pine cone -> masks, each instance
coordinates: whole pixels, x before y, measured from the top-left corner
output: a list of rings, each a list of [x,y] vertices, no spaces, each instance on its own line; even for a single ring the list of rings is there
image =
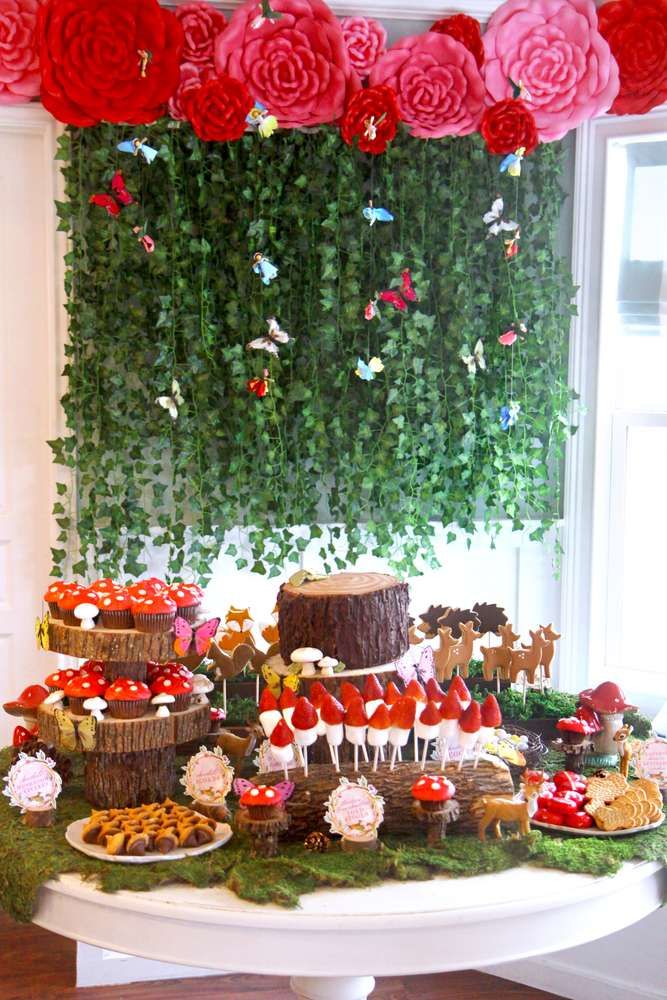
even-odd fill
[[[325,852],[331,847],[331,840],[324,834],[318,831],[314,831],[307,836],[304,842],[304,846],[307,850],[315,852]]]

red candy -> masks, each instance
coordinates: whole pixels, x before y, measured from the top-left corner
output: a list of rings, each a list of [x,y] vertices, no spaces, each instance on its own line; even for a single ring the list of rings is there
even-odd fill
[[[542,808],[537,810],[533,818],[537,822],[560,826],[565,824],[565,816],[559,813],[553,812],[546,808]]]
[[[594,824],[593,818],[587,813],[583,811],[578,811],[564,817],[566,826],[579,829],[586,829],[592,827]]]

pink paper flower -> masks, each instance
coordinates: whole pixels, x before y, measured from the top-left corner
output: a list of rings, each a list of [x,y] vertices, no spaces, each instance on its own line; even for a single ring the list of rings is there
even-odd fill
[[[184,34],[184,46],[182,54],[182,62],[203,66],[212,66],[214,61],[216,37],[225,29],[227,22],[224,15],[205,0],[197,0],[197,2],[182,3],[173,11],[181,23]]]
[[[281,128],[293,128],[333,122],[342,116],[347,98],[360,87],[359,79],[352,67],[339,23],[323,0],[271,0],[272,9],[283,14],[278,20],[265,20],[257,27],[251,26],[261,12],[261,5],[255,0],[248,0],[234,12],[227,28],[216,42],[216,72],[225,72],[245,83],[253,97],[263,103],[278,120]]]
[[[485,49],[485,80],[491,104],[513,96],[509,79],[522,84],[530,96],[528,106],[534,115],[540,141],[557,140],[582,122],[606,111],[612,104],[619,88],[618,68],[607,43],[598,30],[596,10],[592,0],[506,0],[490,18],[483,40]]]
[[[39,94],[41,76],[39,68],[39,59],[36,42],[36,29],[39,8],[42,0],[0,0],[0,105],[14,104],[26,102]]]
[[[466,135],[476,130],[484,108],[485,87],[475,59],[465,46],[449,35],[429,32],[421,35],[409,36],[401,39],[381,57],[371,72],[370,85],[387,84],[396,91],[402,120],[411,127],[411,135],[423,138],[438,138],[449,135]]]
[[[380,56],[385,53],[387,38],[387,32],[381,23],[374,19],[360,16],[342,18],[340,24],[352,67],[362,79],[367,77]]]
[[[184,99],[187,94],[200,86],[216,75],[213,65],[207,66],[199,66],[193,63],[185,62],[180,65],[180,78],[178,87],[168,102],[168,109],[170,117],[179,121],[187,120],[188,117]]]

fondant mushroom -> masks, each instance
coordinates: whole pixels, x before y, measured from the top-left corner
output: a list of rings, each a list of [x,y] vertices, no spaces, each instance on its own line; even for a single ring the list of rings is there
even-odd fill
[[[74,615],[80,622],[80,628],[84,630],[92,630],[95,626],[95,619],[99,612],[99,608],[95,605],[91,603],[80,603],[74,609]]]
[[[48,690],[40,684],[34,684],[25,688],[16,700],[4,703],[3,708],[7,714],[17,717],[22,717],[28,720],[32,723],[36,720],[37,708],[45,699],[48,695]]]
[[[62,708],[65,695],[64,691],[56,689],[50,692],[43,702],[44,705],[51,705],[55,708]]]
[[[315,664],[323,657],[322,651],[312,647],[301,647],[291,652],[291,659],[292,663],[299,664],[301,668],[301,677],[313,676],[316,672]]]
[[[195,674],[192,679],[193,692],[195,702],[202,704],[208,702],[207,694],[213,690],[215,686],[209,677],[203,674]]]
[[[332,676],[334,672],[334,668],[338,665],[338,660],[329,656],[325,656],[320,658],[317,664],[321,674],[325,676]]]
[[[158,706],[156,712],[156,718],[163,718],[168,717],[170,713],[169,706],[175,702],[175,698],[173,695],[165,693],[160,693],[153,696],[151,700],[151,704]]]
[[[623,724],[624,711],[636,709],[636,706],[627,703],[623,692],[618,685],[610,681],[605,681],[593,689],[587,689],[579,694],[579,702],[586,708],[592,709],[599,718],[602,729],[593,736],[594,749],[599,754],[614,755],[617,751],[614,735]]]
[[[107,701],[101,697],[95,696],[85,700],[83,703],[83,708],[87,711],[98,721],[103,721],[103,712],[108,706]]]

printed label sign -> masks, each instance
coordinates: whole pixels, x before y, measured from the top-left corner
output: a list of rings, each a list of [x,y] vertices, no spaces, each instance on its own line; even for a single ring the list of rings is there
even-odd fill
[[[211,750],[201,747],[198,753],[191,757],[184,767],[185,774],[181,779],[181,783],[184,787],[187,795],[194,799],[207,805],[218,805],[223,803],[232,786],[234,771],[229,760],[218,746]]]
[[[352,782],[345,777],[341,777],[339,786],[333,790],[326,804],[325,821],[329,823],[331,832],[340,835],[345,839],[362,842],[376,839],[378,829],[384,818],[384,800],[372,785],[368,784],[365,776],[361,776],[358,781]]]
[[[653,737],[642,743],[635,743],[633,750],[635,772],[640,777],[655,780],[663,788],[667,788],[667,740],[660,737]]]
[[[55,762],[40,750],[34,757],[21,752],[18,759],[4,778],[6,785],[2,792],[10,799],[10,805],[20,809],[22,813],[30,811],[42,811],[55,809],[57,798],[62,788],[62,779],[55,769]]]

